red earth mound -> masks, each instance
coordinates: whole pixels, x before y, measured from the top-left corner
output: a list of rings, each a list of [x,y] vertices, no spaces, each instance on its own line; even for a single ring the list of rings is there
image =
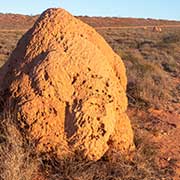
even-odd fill
[[[0,83],[1,95],[9,106],[7,110],[4,104],[3,111],[16,109],[17,113],[17,121],[20,128],[26,134],[29,139],[37,141],[37,150],[40,152],[56,152],[59,158],[77,153],[91,160],[97,160],[103,156],[106,152],[112,153],[117,152],[126,154],[134,148],[133,141],[133,134],[130,122],[125,112],[127,108],[126,86],[127,82],[124,65],[120,57],[116,55],[110,47],[100,35],[92,28],[74,17],[64,10],[60,9],[49,9],[42,14],[35,24],[23,37],[19,42],[16,48],[7,62],[2,68],[0,72]]]

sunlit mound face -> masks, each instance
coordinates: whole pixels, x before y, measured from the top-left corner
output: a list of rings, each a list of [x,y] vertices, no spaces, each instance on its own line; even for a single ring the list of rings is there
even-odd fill
[[[43,13],[33,27],[24,36],[19,42],[11,57],[0,73],[0,78],[6,83],[0,85],[6,101],[10,101],[10,108],[15,106],[18,110],[18,114],[17,118],[20,125],[27,133],[29,139],[38,141],[37,150],[40,152],[56,152],[60,158],[66,156],[72,155],[76,153],[91,160],[98,160],[108,151],[117,152],[126,154],[133,148],[133,134],[129,120],[125,113],[127,107],[126,88],[126,77],[124,65],[121,60],[112,50],[104,40],[95,30],[74,17],[64,10],[60,9],[49,9]]]

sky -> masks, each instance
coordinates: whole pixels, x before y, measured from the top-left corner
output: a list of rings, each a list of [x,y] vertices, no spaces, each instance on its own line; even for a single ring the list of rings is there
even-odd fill
[[[33,15],[42,13],[46,9],[52,7],[59,7],[63,8],[67,10],[74,15],[102,16],[130,17],[148,18],[165,19],[180,20],[180,0],[30,0],[26,1],[20,0],[0,0],[0,12],[5,13],[11,13],[24,14]]]

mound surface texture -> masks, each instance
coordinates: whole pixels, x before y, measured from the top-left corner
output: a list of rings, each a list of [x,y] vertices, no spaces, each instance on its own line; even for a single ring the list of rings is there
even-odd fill
[[[60,9],[47,9],[40,17],[33,27],[22,37],[7,63],[3,66],[0,72],[0,79],[1,95],[8,106],[10,110],[15,109],[17,113],[17,119],[19,127],[27,134],[29,139],[37,141],[37,150],[40,152],[56,152],[59,157],[75,153],[79,153],[83,156],[91,160],[97,160],[103,156],[107,151],[126,153],[133,147],[133,134],[130,122],[125,112],[127,107],[126,86],[127,81],[123,61],[113,51],[101,36],[92,28],[74,17],[64,10]],[[7,110],[7,106],[4,105],[3,111]]]

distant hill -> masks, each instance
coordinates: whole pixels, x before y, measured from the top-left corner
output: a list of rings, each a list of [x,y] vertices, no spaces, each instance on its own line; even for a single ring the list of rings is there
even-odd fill
[[[39,17],[37,16],[31,16],[15,14],[4,14],[0,13],[0,29],[27,29],[31,27],[34,24],[35,20]]]
[[[79,16],[78,18],[90,25],[94,27],[115,27],[134,26],[150,26],[169,25],[180,25],[180,21],[158,20],[152,19],[132,18],[128,18],[108,17],[93,17],[83,16]],[[5,29],[9,30],[14,29],[27,29],[31,27],[39,16],[40,15],[32,16],[16,14],[6,14],[0,13],[0,29]]]
[[[133,18],[127,18],[109,17],[96,17],[80,16],[78,18],[90,25],[94,27],[116,27],[133,26],[151,26],[168,25],[180,25],[180,21],[175,21],[161,20],[151,19]]]

